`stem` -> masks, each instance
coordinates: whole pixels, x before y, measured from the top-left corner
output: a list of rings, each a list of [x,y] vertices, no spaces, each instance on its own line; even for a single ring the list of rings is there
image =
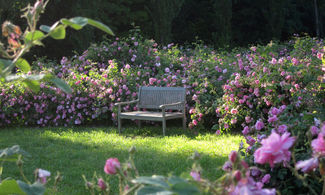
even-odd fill
[[[18,60],[20,58],[24,55],[26,51],[32,47],[33,46],[29,44],[21,50],[20,51],[18,54],[8,67],[5,68],[3,72],[6,74],[8,73],[14,68],[15,64]]]
[[[19,166],[19,169],[20,173],[25,181],[26,183],[31,184],[30,182],[26,177],[23,172],[22,166]]]
[[[123,192],[123,186],[122,182],[123,182],[122,178],[119,174],[119,191],[120,193],[118,194],[122,194]]]
[[[325,195],[325,180],[323,176],[323,186],[322,195]]]
[[[303,185],[309,189],[312,194],[317,195],[317,194],[313,188],[309,186],[305,179],[305,177],[301,176],[296,169],[290,166],[289,167],[296,177],[302,181]],[[324,186],[323,189],[324,191]]]

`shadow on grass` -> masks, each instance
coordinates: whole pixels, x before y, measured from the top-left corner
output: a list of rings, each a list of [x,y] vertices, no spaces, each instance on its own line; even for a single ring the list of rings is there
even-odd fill
[[[63,176],[63,180],[59,186],[59,194],[87,194],[81,175],[84,174],[88,178],[92,177],[95,170],[99,175],[105,176],[103,169],[106,159],[112,157],[116,157],[123,163],[128,157],[128,150],[132,145],[136,146],[135,163],[141,175],[146,176],[155,174],[160,175],[167,175],[171,173],[178,175],[184,172],[190,172],[192,162],[189,158],[194,150],[193,146],[187,146],[186,143],[175,143],[168,137],[162,137],[162,132],[161,127],[151,127],[146,125],[140,129],[136,127],[126,127],[121,137],[119,136],[116,128],[112,127],[98,128],[54,128],[10,129],[0,130],[0,149],[18,144],[23,149],[33,155],[31,159],[26,160],[24,170],[29,179],[33,181],[33,171],[37,168],[47,169],[54,175],[56,171],[60,171]],[[222,171],[216,169],[226,161],[227,157],[223,155],[216,155],[202,154],[201,165],[204,169],[202,173],[205,178],[214,179],[222,175]],[[9,176],[20,179],[20,175],[14,164],[5,164],[2,179]],[[167,130],[167,135],[173,138],[173,136],[185,135],[189,138],[194,138],[196,135],[189,133],[184,133],[182,129],[178,127],[169,127]],[[112,178],[111,182],[114,194],[117,192],[118,184],[116,178]]]

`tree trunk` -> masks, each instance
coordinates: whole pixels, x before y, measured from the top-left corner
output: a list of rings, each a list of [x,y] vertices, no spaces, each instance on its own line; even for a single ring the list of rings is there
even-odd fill
[[[184,2],[184,0],[150,0],[149,3],[148,7],[146,7],[152,20],[154,29],[155,35],[154,35],[157,42],[164,44],[169,44],[172,39],[172,23],[173,21],[177,16]]]
[[[320,37],[320,25],[319,18],[318,7],[317,0],[314,0],[314,9],[315,13],[316,27],[316,33],[317,37]]]

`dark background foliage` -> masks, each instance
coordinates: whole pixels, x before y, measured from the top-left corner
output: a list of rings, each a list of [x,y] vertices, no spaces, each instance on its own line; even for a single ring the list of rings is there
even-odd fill
[[[145,38],[154,38],[158,43],[167,44],[171,42],[178,43],[189,43],[199,39],[217,48],[244,46],[251,44],[262,44],[274,40],[287,40],[295,33],[299,34],[306,33],[312,36],[324,37],[325,15],[325,1],[317,0],[196,0],[181,0],[177,1],[171,0],[109,0],[68,0],[51,0],[45,13],[41,18],[40,24],[50,25],[62,17],[85,16],[101,21],[110,26],[117,36],[124,36],[135,25],[140,27]],[[88,47],[91,43],[100,42],[103,38],[103,33],[88,26],[85,30],[68,34],[68,38],[63,41],[45,40],[46,48],[39,47],[30,54],[38,56],[45,55],[51,58],[58,58],[73,55],[72,51],[80,52]],[[0,23],[9,20],[19,25],[24,25],[20,10],[25,7],[28,3],[33,4],[35,0],[0,0]],[[317,7],[318,17],[314,14]]]

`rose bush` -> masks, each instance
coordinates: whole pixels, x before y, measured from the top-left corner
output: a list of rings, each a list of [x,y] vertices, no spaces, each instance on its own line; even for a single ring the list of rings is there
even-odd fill
[[[252,125],[259,121],[264,124],[268,119],[269,110],[274,107],[280,109],[281,106],[295,107],[295,112],[300,112],[304,109],[316,108],[320,112],[323,101],[324,92],[318,89],[320,85],[321,68],[322,42],[306,37],[298,38],[288,43],[254,47],[249,50],[242,49],[229,52],[218,52],[200,43],[196,43],[190,46],[181,47],[171,44],[165,47],[160,47],[152,40],[145,40],[139,34],[139,30],[131,31],[130,37],[108,40],[92,46],[84,52],[69,59],[64,56],[59,63],[42,59],[34,63],[35,71],[50,72],[67,82],[73,90],[72,94],[67,95],[59,89],[45,85],[41,85],[42,91],[37,93],[29,91],[16,84],[4,84],[1,88],[2,93],[0,95],[2,107],[0,114],[2,126],[15,125],[60,126],[89,124],[115,121],[116,113],[115,102],[136,99],[138,87],[142,85],[150,86],[182,86],[187,88],[187,108],[190,128],[214,129],[220,132],[231,129],[239,130],[244,126],[246,134],[251,130]],[[126,111],[137,109],[135,105],[123,107]],[[310,45],[301,50],[300,45]],[[276,120],[275,117],[269,120]]]

